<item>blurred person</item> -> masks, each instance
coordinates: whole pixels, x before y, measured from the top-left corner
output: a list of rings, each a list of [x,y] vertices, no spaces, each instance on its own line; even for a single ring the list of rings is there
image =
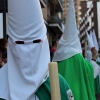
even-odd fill
[[[8,33],[9,37],[8,38],[7,57],[7,63],[1,68],[0,73],[0,80],[2,80],[0,83],[0,98],[2,98],[8,100],[51,100],[50,87],[50,82],[48,72],[48,64],[50,61],[50,55],[48,42],[47,35],[46,36],[47,30],[44,21],[42,12],[39,0],[8,0]],[[74,100],[72,93],[67,83],[61,75],[59,75],[59,79],[61,84],[60,86],[61,92],[61,100]]]
[[[99,48],[98,44],[94,31],[90,31],[90,34],[87,33],[88,46],[88,50],[89,52],[87,54],[88,61],[91,63],[94,70],[94,87],[96,98],[98,100],[100,100],[100,80],[99,82],[100,78],[99,79],[100,75],[100,71],[99,62],[99,57],[98,52]]]
[[[8,41],[7,39],[0,39],[0,52],[1,54],[7,51]]]
[[[96,78],[100,73],[100,68],[96,61],[96,60],[98,57],[98,53],[96,49],[94,48],[93,47],[91,51],[92,53],[92,58],[90,62],[92,65],[94,69],[94,78]]]
[[[7,52],[6,52],[2,54],[2,61],[5,63],[7,63]]]
[[[96,100],[95,96],[94,87],[94,78],[93,76],[94,74],[92,65],[85,59],[84,58],[82,54],[82,51],[77,29],[76,20],[74,4],[74,0],[69,0],[69,4],[68,11],[65,24],[64,32],[61,37],[57,45],[57,48],[53,58],[53,61],[57,61],[58,63],[58,70],[59,74],[61,74],[65,79],[68,83],[71,89],[75,100]]]
[[[100,67],[97,61],[98,55],[98,51],[94,48],[93,47],[91,53],[92,51],[92,58],[90,62],[92,65],[94,69],[94,79],[95,77],[94,82],[95,82],[94,85],[95,92],[96,98],[96,100],[100,100]]]

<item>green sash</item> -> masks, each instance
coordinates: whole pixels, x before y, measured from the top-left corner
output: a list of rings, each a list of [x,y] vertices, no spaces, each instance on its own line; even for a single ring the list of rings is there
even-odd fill
[[[86,60],[85,60],[81,54],[77,54],[72,57],[68,59],[64,60],[60,62],[58,62],[58,71],[65,79],[69,85],[72,91],[74,96],[74,100],[96,100],[95,96],[94,85],[93,69],[92,65]]]
[[[69,87],[65,80],[64,79],[61,75],[59,75],[60,89],[61,96],[61,100],[74,100],[73,97],[72,92],[71,92]],[[36,94],[40,100],[51,100],[50,89],[50,82],[49,77],[40,87],[36,93]]]

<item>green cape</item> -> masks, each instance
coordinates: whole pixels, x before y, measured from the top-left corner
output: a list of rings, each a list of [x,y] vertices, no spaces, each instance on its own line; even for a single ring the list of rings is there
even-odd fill
[[[95,96],[94,85],[93,69],[92,65],[86,60],[85,60],[81,54],[77,54],[72,57],[67,59],[60,62],[58,62],[58,69],[59,73],[63,76],[69,85],[72,91],[74,96],[74,100],[96,100]]]
[[[40,100],[51,100],[50,87],[50,82],[49,77],[40,87],[37,91],[36,94]],[[73,98],[72,91],[71,93],[70,89],[64,78],[60,75],[59,76],[60,88],[61,100],[75,100],[71,98]],[[70,91],[69,93],[66,92]]]

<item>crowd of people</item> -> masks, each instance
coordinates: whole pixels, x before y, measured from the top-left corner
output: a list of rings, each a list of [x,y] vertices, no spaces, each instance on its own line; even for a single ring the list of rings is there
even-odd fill
[[[51,61],[59,63],[58,64],[58,75],[60,86],[60,88],[61,100],[100,100],[99,96],[99,92],[96,92],[97,89],[99,89],[99,81],[95,80],[98,76],[100,74],[100,70],[99,65],[98,66],[96,60],[98,56],[98,51],[94,45],[93,44],[91,48],[90,46],[91,58],[92,56],[91,61],[89,61],[83,57],[82,52],[80,41],[78,36],[78,32],[76,22],[74,3],[74,1],[73,0],[69,0],[69,4],[68,13],[66,19],[64,31],[58,42],[54,41],[52,48],[49,51],[49,46],[47,37],[46,32],[47,34],[47,30],[45,25],[39,0],[23,0],[25,1],[19,0],[8,0],[8,29],[7,34],[9,35],[8,40],[4,39],[0,39],[0,68],[1,66],[0,73],[0,80],[2,80],[0,83],[0,100],[51,100],[50,82],[48,70],[48,64],[50,61],[50,52],[51,54]],[[90,37],[87,35],[89,37],[88,46],[90,43]],[[97,81],[98,85],[93,84]]]

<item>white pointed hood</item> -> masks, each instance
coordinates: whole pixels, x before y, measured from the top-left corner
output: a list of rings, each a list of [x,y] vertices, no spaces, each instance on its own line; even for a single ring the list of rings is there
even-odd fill
[[[10,95],[11,100],[35,100],[34,97],[35,94],[37,90],[44,80],[48,72],[48,64],[50,61],[48,40],[46,34],[47,32],[42,13],[40,4],[40,0],[8,0],[8,36],[9,34],[8,43],[8,48],[7,55],[8,53],[7,68],[6,66],[8,74],[5,72],[6,70],[3,70],[3,76],[8,75],[6,76],[8,79],[8,83],[2,83],[4,87],[5,87],[7,84],[9,89],[8,93],[10,93],[8,95],[2,94],[2,91],[5,91],[0,89],[0,97],[3,97],[8,99],[6,100],[10,100],[6,97],[9,95]],[[22,41],[21,43],[23,42],[23,44],[18,44],[15,42]],[[35,44],[33,41],[38,39],[42,41],[38,42],[40,41],[35,41]]]
[[[97,51],[99,50],[98,43],[96,38],[95,31],[93,29],[92,36],[93,42],[95,47]]]
[[[81,53],[82,52],[80,43],[78,35],[78,33],[76,25],[75,11],[74,4],[73,0],[69,0],[69,5],[68,12],[66,20],[64,32],[62,36],[59,41],[58,46],[57,44],[57,49],[54,55],[53,61],[60,61],[71,57],[78,53]]]
[[[86,32],[87,36],[88,44],[88,49],[91,50],[94,46],[93,41],[91,37],[91,33],[92,34],[91,32],[89,36],[88,32]]]
[[[90,31],[90,36],[87,31],[86,33],[87,35],[88,46],[87,55],[87,57],[86,57],[89,62],[90,62],[92,58],[92,54],[91,50],[94,46],[92,38],[92,31]]]

